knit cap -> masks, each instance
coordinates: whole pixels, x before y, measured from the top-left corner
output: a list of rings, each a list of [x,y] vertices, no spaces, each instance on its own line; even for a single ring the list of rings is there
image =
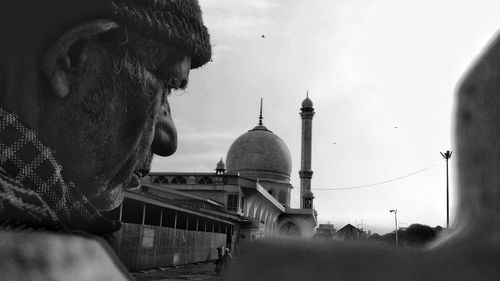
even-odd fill
[[[113,20],[143,35],[174,46],[187,52],[191,57],[192,68],[197,68],[208,62],[211,57],[211,48],[209,34],[203,23],[201,10],[197,0],[16,0],[4,5],[0,10],[0,29],[1,51],[7,51],[10,45],[12,49],[27,48],[36,43],[48,46],[68,29],[80,23],[92,20],[103,19]]]

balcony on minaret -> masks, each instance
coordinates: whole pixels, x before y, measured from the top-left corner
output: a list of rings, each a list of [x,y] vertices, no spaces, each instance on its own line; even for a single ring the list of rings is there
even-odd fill
[[[314,114],[313,102],[309,99],[308,94],[306,98],[302,103],[301,111],[301,115],[304,119],[304,117],[312,117]]]
[[[300,170],[299,173],[300,178],[304,178],[311,179],[313,175],[313,171],[311,170]]]
[[[315,113],[313,108],[301,108],[301,110],[300,114],[302,119],[313,119],[313,117]]]

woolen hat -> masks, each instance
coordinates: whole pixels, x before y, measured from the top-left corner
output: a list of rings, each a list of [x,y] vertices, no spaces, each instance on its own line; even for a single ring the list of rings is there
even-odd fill
[[[15,0],[1,6],[0,11],[0,27],[3,49],[9,44],[13,48],[26,47],[38,41],[49,44],[69,28],[77,24],[87,21],[101,19],[108,19],[113,20],[143,35],[148,36],[176,47],[187,52],[191,56],[192,68],[197,68],[209,61],[211,57],[211,48],[209,34],[203,23],[201,10],[197,0]]]

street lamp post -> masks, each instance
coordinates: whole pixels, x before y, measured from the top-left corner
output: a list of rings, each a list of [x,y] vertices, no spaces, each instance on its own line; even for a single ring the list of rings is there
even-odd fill
[[[398,248],[398,235],[397,218],[397,209],[393,209],[389,211],[391,212],[389,213],[394,213],[395,221],[395,234],[396,248]]]
[[[446,209],[447,215],[447,219],[446,226],[448,231],[449,227],[449,185],[448,166],[448,161],[451,157],[452,155],[452,151],[447,150],[445,153],[439,152],[446,161],[446,205],[447,211]]]

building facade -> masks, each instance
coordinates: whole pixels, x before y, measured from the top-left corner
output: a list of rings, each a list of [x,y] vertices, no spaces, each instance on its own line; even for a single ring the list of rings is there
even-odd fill
[[[311,167],[311,142],[313,109],[311,100],[307,97],[302,104],[301,115],[303,120],[302,133],[302,165],[299,173],[301,177],[301,207],[295,209],[290,206],[292,186],[290,180],[292,157],[284,141],[262,124],[262,105],[258,125],[234,140],[226,155],[226,166],[221,158],[216,165],[215,172],[200,173],[190,172],[179,173],[167,172],[152,172],[143,179],[141,188],[135,191],[127,191],[122,206],[107,215],[121,221],[124,227],[120,230],[115,248],[122,261],[132,270],[161,266],[210,260],[216,258],[216,247],[222,245],[234,249],[241,243],[266,237],[289,237],[312,238],[317,222],[317,214],[313,207],[313,196],[310,190],[312,174]]]
[[[350,224],[348,224],[346,225],[337,231],[337,233],[338,237],[343,239],[346,240],[350,240],[364,238],[364,232],[360,229],[357,228]]]
[[[210,199],[223,205],[223,209],[230,214],[237,216],[250,222],[239,226],[233,242],[269,237],[290,236],[306,238],[312,237],[317,223],[317,214],[313,207],[313,201],[314,197],[311,191],[311,179],[313,173],[311,169],[312,139],[312,117],[314,113],[313,103],[308,97],[303,101],[300,114],[302,118],[302,136],[301,169],[299,173],[301,180],[301,207],[296,209],[290,207],[292,185],[290,181],[290,175],[292,171],[292,158],[286,143],[263,124],[262,105],[257,126],[239,136],[231,145],[226,156],[226,166],[221,159],[217,165],[215,173],[175,173],[163,172],[151,173],[146,180],[150,183],[162,188],[172,189]]]
[[[121,229],[114,235],[114,239],[111,244],[120,259],[130,271],[135,271],[162,266],[167,266],[213,260],[217,258],[216,247],[230,244],[236,226],[241,225],[241,220],[225,215],[218,215],[217,210],[212,213],[199,211],[203,209],[218,210],[221,206],[215,202],[170,190],[157,192],[154,186],[144,183],[141,188],[135,191],[126,191],[124,200],[118,208],[112,211],[104,213],[106,217],[120,221],[122,225]]]

